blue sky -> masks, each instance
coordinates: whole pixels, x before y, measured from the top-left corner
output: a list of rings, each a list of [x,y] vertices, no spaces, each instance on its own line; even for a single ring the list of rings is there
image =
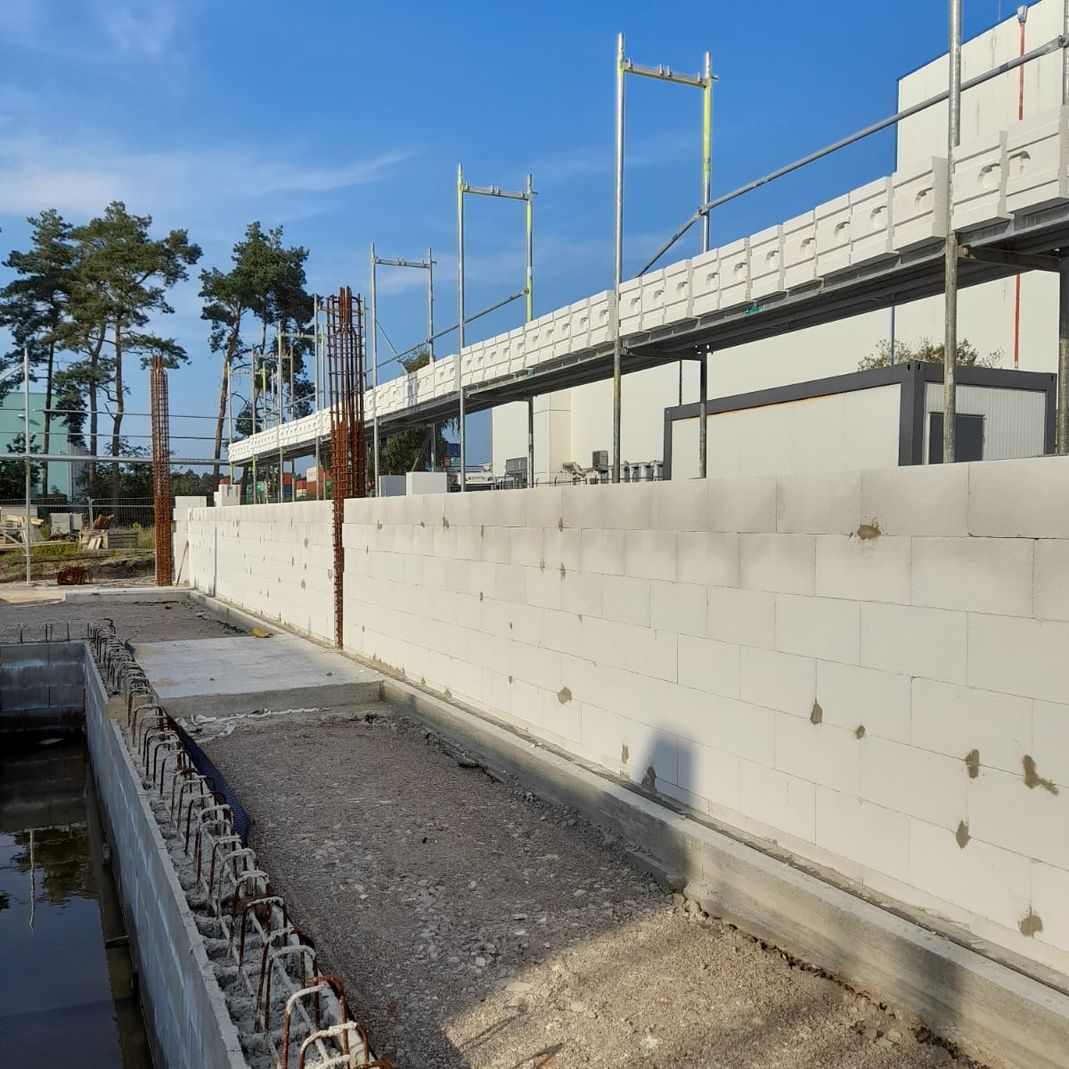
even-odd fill
[[[857,0],[640,3],[595,1],[522,6],[249,0],[3,0],[0,16],[0,258],[26,243],[25,215],[53,207],[80,223],[117,198],[164,229],[183,225],[205,250],[201,266],[228,266],[230,248],[251,219],[284,226],[287,240],[309,247],[309,286],[323,293],[345,283],[366,292],[368,241],[384,256],[419,258],[429,244],[435,249],[437,326],[455,322],[455,173],[461,160],[472,184],[520,188],[528,170],[535,174],[535,314],[610,286],[612,273],[614,52],[616,33],[625,32],[627,54],[637,62],[697,73],[707,48],[719,79],[714,100],[714,194],[726,191],[895,110],[896,78],[946,50],[947,12],[943,0]],[[628,80],[626,267],[632,272],[698,204],[700,95],[693,89]],[[713,244],[753,232],[892,170],[893,138],[884,133],[713,215]],[[523,286],[522,217],[517,205],[473,198],[467,211],[468,308],[480,308]],[[172,294],[176,313],[157,325],[185,345],[192,363],[171,377],[171,412],[210,413],[217,397],[218,364],[208,351],[195,280]],[[380,276],[380,320],[399,348],[419,341],[424,329],[422,276],[394,270]],[[965,32],[970,37],[1016,9],[1008,0],[965,0]],[[472,339],[511,328],[523,315],[519,303],[468,329]],[[469,429],[473,460],[487,457],[489,438],[485,415]],[[136,372],[129,407],[146,409],[145,373]],[[206,433],[202,425],[175,423],[175,433]],[[676,255],[694,254],[695,236]],[[205,444],[185,443],[187,456]]]

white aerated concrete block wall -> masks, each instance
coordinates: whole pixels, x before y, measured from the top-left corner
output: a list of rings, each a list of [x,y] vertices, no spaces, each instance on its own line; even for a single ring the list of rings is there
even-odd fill
[[[892,235],[894,248],[904,251],[945,239],[947,219],[947,163],[945,159],[931,158],[895,173],[892,177]]]
[[[333,573],[332,502],[302,502],[191,509],[188,513],[189,579],[192,588],[223,599],[267,619],[274,620],[316,637],[333,641]]]
[[[832,871],[880,895],[898,899],[1053,968],[1069,970],[1069,656],[1069,460],[1049,459],[792,476],[569,488],[349,502],[346,511],[346,646],[419,684],[510,721],[540,738]]]

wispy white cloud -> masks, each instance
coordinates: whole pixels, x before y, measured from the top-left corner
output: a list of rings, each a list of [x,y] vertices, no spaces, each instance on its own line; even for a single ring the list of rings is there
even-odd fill
[[[217,149],[201,145],[167,151],[141,151],[98,140],[80,142],[25,133],[0,140],[0,213],[29,214],[51,206],[76,219],[98,212],[111,200],[125,200],[133,211],[145,211],[151,195],[151,210],[163,220],[174,218],[208,220],[226,215],[237,204],[258,207],[292,201],[288,215],[308,213],[317,197],[376,181],[409,157],[406,151],[389,149],[367,158],[312,165],[266,159],[252,147]]]
[[[86,10],[109,44],[120,52],[140,54],[156,61],[164,56],[172,43],[179,23],[179,13],[176,5],[162,0],[105,0],[105,2],[89,2]]]

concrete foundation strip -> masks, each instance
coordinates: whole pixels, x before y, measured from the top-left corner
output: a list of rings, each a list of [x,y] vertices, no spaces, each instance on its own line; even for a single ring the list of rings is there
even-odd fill
[[[172,825],[173,842],[180,845],[195,873],[196,892],[225,939],[226,953],[254,1005],[253,1028],[262,1019],[262,1041],[274,1067],[289,1069],[291,1050],[295,1045],[299,1069],[327,1069],[334,1066],[352,1069],[389,1068],[389,1062],[373,1058],[366,1030],[350,1019],[342,987],[335,978],[315,975],[315,955],[289,920],[284,900],[272,891],[266,872],[257,867],[254,852],[235,834],[233,810],[218,795],[214,785],[193,767],[174,723],[157,702],[128,646],[118,641],[109,620],[108,626],[90,629],[90,643],[96,661],[111,688],[122,695],[127,709],[128,744],[140,763],[144,786],[157,795],[156,818]],[[285,1003],[283,1030],[279,1038],[271,1028],[272,980]],[[251,976],[246,964],[247,949],[262,960]],[[310,1013],[301,996],[314,993],[314,1013]],[[299,978],[292,977],[286,962],[296,960]],[[314,974],[308,980],[309,954]]]

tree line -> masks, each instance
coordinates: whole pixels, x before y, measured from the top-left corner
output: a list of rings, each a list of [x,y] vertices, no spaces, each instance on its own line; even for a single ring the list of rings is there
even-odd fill
[[[4,263],[15,275],[0,291],[0,325],[10,330],[14,346],[2,362],[8,372],[20,366],[27,349],[32,381],[43,385],[42,441],[32,440],[30,450],[48,455],[69,453],[71,445],[85,449],[90,457],[143,455],[148,451],[126,440],[123,430],[131,369],[146,368],[157,354],[170,369],[189,362],[189,353],[173,338],[149,330],[173,310],[167,295],[201,259],[202,251],[182,228],[154,238],[151,217],[134,214],[116,200],[99,216],[82,225],[71,224],[55,209],[30,218],[29,248],[12,251]],[[313,388],[306,375],[306,357],[314,349],[309,334],[314,313],[312,296],[306,291],[306,248],[285,246],[282,227],[267,229],[253,221],[234,247],[228,269],[206,268],[199,275],[203,319],[207,321],[209,349],[223,358],[212,455],[215,461],[210,485],[217,483],[228,400],[232,392],[240,403],[235,426],[243,435],[263,427],[267,411],[265,398],[276,393],[289,415],[300,416],[309,412]],[[105,488],[114,503],[141,479],[119,461],[88,462],[84,493],[98,497]],[[250,386],[241,396],[232,385],[236,373],[244,373]],[[275,337],[280,328],[286,340],[281,361],[276,356]],[[65,426],[67,441],[57,441],[56,419]],[[39,467],[47,490],[49,486],[47,459]],[[23,452],[22,440],[8,444],[8,452]],[[0,391],[11,389],[12,377],[9,373]]]

